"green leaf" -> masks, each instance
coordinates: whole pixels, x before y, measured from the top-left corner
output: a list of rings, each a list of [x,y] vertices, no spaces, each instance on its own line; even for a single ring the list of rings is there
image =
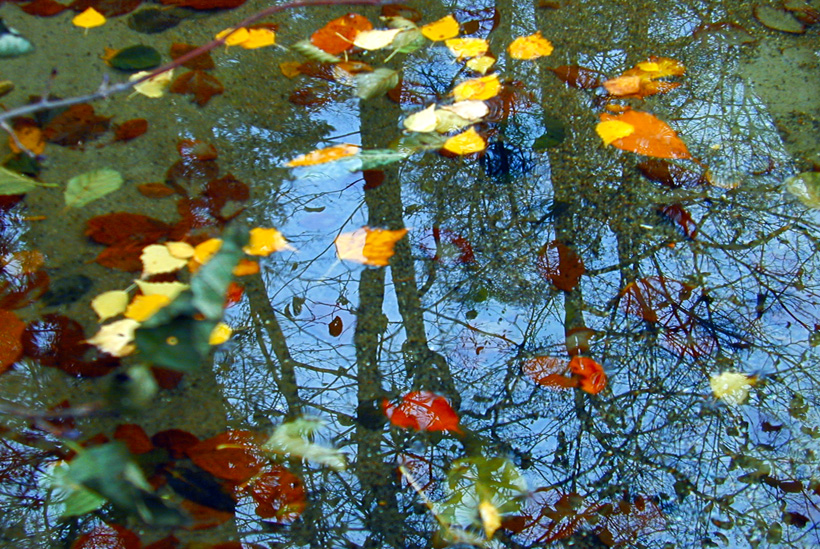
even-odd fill
[[[159,66],[161,62],[161,57],[159,52],[155,49],[149,46],[141,45],[135,45],[119,50],[108,62],[111,67],[124,71],[133,72],[143,70],[148,70]]]
[[[135,343],[141,354],[149,363],[181,371],[190,373],[198,370],[212,349],[208,342],[211,332],[218,322],[214,320],[193,318],[196,311],[192,304],[193,296],[189,289],[176,298],[173,302],[156,313],[135,331]]]
[[[429,150],[436,150],[441,149],[448,138],[448,136],[435,133],[421,133],[415,132],[403,137],[399,140],[397,148],[399,152],[403,152],[409,155],[418,152]]]
[[[300,53],[311,60],[323,63],[338,63],[342,60],[336,56],[326,52],[313,44],[308,40],[302,40],[290,46],[290,48]]]
[[[318,445],[308,438],[325,423],[321,419],[313,417],[301,417],[289,422],[278,425],[271,437],[262,446],[263,450],[278,454],[288,454],[292,457],[300,457],[332,468],[336,470],[344,470],[346,466],[346,460],[344,454],[337,449]]]
[[[69,478],[69,465],[64,462],[54,466],[43,480],[51,491],[49,499],[50,505],[56,505],[61,517],[79,516],[96,510],[106,503],[105,498]]]
[[[354,78],[354,82],[356,89],[356,94],[360,99],[367,100],[383,95],[388,91],[399,84],[399,73],[395,70],[382,67],[375,70],[369,73],[359,73]]]
[[[563,142],[565,138],[565,129],[562,123],[558,119],[550,117],[545,117],[544,122],[545,132],[534,141],[532,148],[535,152],[540,152],[552,147],[556,146]]]
[[[93,201],[118,189],[122,186],[123,179],[119,172],[115,170],[107,168],[103,168],[82,174],[74,177],[69,180],[65,191],[65,201],[67,207],[82,207]]]
[[[408,157],[411,153],[407,151],[400,151],[389,149],[375,149],[371,150],[362,150],[357,157],[361,160],[361,165],[350,171],[366,170],[370,170],[402,160]]]
[[[4,167],[0,167],[0,195],[8,195],[23,194],[32,190],[38,186],[37,182],[30,178],[15,172]]]
[[[785,183],[787,191],[795,196],[805,205],[811,208],[820,208],[820,172],[804,172],[786,179]]]
[[[422,34],[419,29],[409,29],[396,36],[391,45],[392,48],[397,52],[408,54],[416,51],[428,43],[427,39]]]

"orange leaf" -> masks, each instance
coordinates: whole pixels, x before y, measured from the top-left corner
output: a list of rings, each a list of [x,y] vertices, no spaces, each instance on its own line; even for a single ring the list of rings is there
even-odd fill
[[[540,31],[531,35],[517,38],[508,46],[508,52],[513,59],[530,60],[545,56],[549,56],[552,52],[554,48],[550,42],[542,36]]]
[[[349,13],[328,23],[323,27],[312,34],[310,39],[311,43],[328,53],[335,55],[339,54],[352,48],[355,37],[360,31],[371,30],[373,27],[368,19],[358,14]]]
[[[14,129],[14,136],[16,136],[17,142],[13,137],[9,135],[9,146],[13,153],[18,153],[22,152],[21,148],[18,146],[17,141],[29,151],[38,155],[44,152],[46,143],[42,132],[38,127],[31,125],[26,125],[22,127]]]
[[[339,259],[348,260],[372,266],[387,266],[390,258],[394,255],[394,244],[407,233],[408,229],[391,230],[376,228],[364,227],[354,232],[340,234],[335,240]]]
[[[254,442],[254,434],[248,431],[234,430],[225,432],[187,448],[186,453],[196,465],[217,477],[241,483],[246,481],[258,473],[264,464],[259,448]]]
[[[568,369],[568,362],[564,359],[548,356],[540,356],[524,361],[522,368],[523,373],[532,379],[537,384],[556,389],[561,389],[574,387],[578,387],[578,379],[567,377]]]
[[[593,359],[579,356],[575,356],[570,360],[569,367],[571,372],[580,378],[580,386],[582,390],[592,394],[597,394],[605,388],[607,383],[607,378],[602,366]]]
[[[428,391],[419,391],[406,394],[399,405],[394,405],[385,398],[382,402],[383,411],[393,425],[404,428],[410,428],[421,431],[450,431],[458,433],[463,433],[458,425],[459,420],[458,416],[444,397]]]
[[[113,436],[114,439],[123,441],[127,445],[128,449],[132,454],[137,455],[146,453],[154,449],[154,445],[142,427],[137,424],[121,424],[117,426]]]
[[[9,369],[20,357],[23,351],[23,346],[21,340],[22,335],[25,329],[25,324],[18,318],[16,314],[10,311],[0,309],[0,374]]]
[[[647,61],[639,63],[618,77],[604,82],[604,86],[611,95],[624,97],[633,96],[642,98],[650,95],[666,92],[679,86],[677,82],[660,81],[658,79],[670,76],[682,76],[685,72],[685,67],[676,60],[668,58],[660,58],[652,56]]]
[[[316,150],[309,153],[296,157],[285,164],[286,167],[310,166],[334,161],[343,158],[357,154],[360,149],[357,145],[343,144]]]
[[[600,118],[603,123],[614,121],[623,122],[635,128],[631,134],[613,140],[611,144],[620,149],[648,156],[661,158],[690,159],[691,155],[686,146],[671,127],[651,114],[644,112],[632,110],[628,110],[619,114],[600,113]]]
[[[256,503],[256,514],[264,519],[273,519],[280,524],[289,524],[293,522],[299,517],[306,507],[306,494],[301,479],[280,465],[273,465],[271,470],[263,473],[255,481],[250,489],[252,497]]]
[[[579,256],[570,248],[556,240],[542,246],[536,261],[536,268],[541,275],[559,289],[566,292],[572,291],[578,283],[585,270],[583,262]]]

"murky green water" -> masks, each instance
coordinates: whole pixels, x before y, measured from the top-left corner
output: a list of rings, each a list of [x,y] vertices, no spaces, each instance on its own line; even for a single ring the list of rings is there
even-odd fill
[[[490,144],[484,158],[417,154],[378,173],[349,172],[345,163],[290,170],[281,165],[298,154],[342,142],[378,150],[396,145],[406,115],[447,97],[454,85],[472,75],[438,43],[386,63],[402,73],[404,103],[381,97],[362,102],[343,83],[281,74],[279,63],[304,59],[284,48],[214,50],[215,70],[226,91],[201,108],[182,95],[115,97],[94,106],[116,122],[146,117],[149,133],[126,144],[97,140],[73,149],[49,144],[40,178],[53,184],[90,169],[112,167],[124,173],[124,188],[81,209],[65,209],[60,189],[38,189],[2,216],[5,252],[40,249],[53,284],[74,274],[90,277],[94,286],[70,303],[52,306],[37,302],[15,313],[26,322],[57,312],[81,323],[89,337],[99,326],[89,301],[104,291],[127,288],[134,276],[92,262],[103,247],[83,236],[88,218],[117,211],[140,212],[173,224],[179,217],[175,198],[147,199],[136,185],[164,180],[181,138],[204,140],[217,147],[219,168],[249,185],[251,198],[237,219],[249,226],[277,227],[295,248],[261,260],[261,274],[242,278],[246,296],[225,312],[235,336],[174,389],[160,390],[145,409],[77,419],[71,429],[35,425],[36,414],[66,399],[74,406],[102,401],[112,378],[76,378],[25,357],[0,377],[3,429],[0,474],[3,547],[67,547],[103,521],[129,527],[147,545],[172,533],[185,548],[232,541],[269,547],[431,547],[459,535],[492,547],[818,547],[818,322],[818,216],[784,190],[786,177],[820,167],[818,25],[797,36],[768,29],[753,18],[751,3],[689,1],[659,3],[563,1],[543,4],[413,4],[425,23],[451,13],[489,39],[505,89],[505,114],[478,126]],[[218,527],[196,530],[145,525],[110,506],[64,521],[49,504],[42,479],[64,439],[82,440],[136,422],[150,435],[166,429],[183,429],[203,439],[237,428],[267,434],[284,421],[304,414],[326,421],[316,440],[344,452],[350,466],[341,473],[310,461],[282,460],[304,485],[308,506],[292,525],[258,517],[253,499],[241,491],[232,514]],[[2,102],[12,108],[41,93],[55,68],[49,92],[64,97],[92,91],[110,71],[99,58],[104,48],[149,43],[165,55],[173,42],[199,44],[264,5],[253,1],[236,10],[195,14],[162,34],[139,34],[118,17],[84,35],[65,13],[49,19],[28,17],[13,5],[0,6],[0,16],[36,44],[35,54],[0,61],[0,75],[17,86]],[[679,87],[661,95],[621,101],[670,123],[697,160],[673,162],[712,182],[671,188],[646,177],[645,157],[604,146],[594,130],[606,102],[602,88],[570,88],[547,68],[579,65],[612,78],[652,55],[677,59],[687,68]],[[462,433],[405,431],[386,422],[381,401],[428,390],[448,398],[460,417]],[[364,226],[409,230],[385,269],[337,260],[333,239]],[[608,385],[598,394],[539,385],[532,380],[557,372],[568,382],[569,334],[589,338],[582,353],[603,365]],[[586,267],[578,283],[561,290],[538,270],[539,254],[553,240],[574,251]],[[317,7],[274,15],[279,45],[293,44],[348,9]],[[755,376],[747,401],[735,406],[714,398],[709,379],[727,370]],[[511,60],[505,51],[512,38],[539,30],[554,43],[553,55],[535,61]],[[162,459],[158,450],[137,459],[148,478]],[[297,104],[290,100],[298,89],[333,100]],[[491,541],[484,538],[494,508],[505,519]],[[166,484],[157,492],[175,506],[186,495]],[[565,369],[549,370],[536,357],[554,357]],[[377,51],[362,58],[379,67],[386,56]],[[377,22],[377,9],[354,9]],[[131,355],[117,372],[141,363]],[[169,467],[195,468],[182,457]],[[573,271],[565,256],[558,270]],[[216,237],[219,227],[199,230]]]

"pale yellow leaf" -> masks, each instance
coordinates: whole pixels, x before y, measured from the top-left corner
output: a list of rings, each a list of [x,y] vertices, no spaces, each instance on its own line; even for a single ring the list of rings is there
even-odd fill
[[[87,343],[95,346],[102,351],[116,357],[122,357],[130,354],[136,349],[133,343],[134,333],[139,324],[136,320],[130,319],[124,319],[102,326],[99,330],[93,337],[87,340]]]
[[[178,281],[166,282],[149,282],[141,280],[135,280],[136,283],[143,295],[161,295],[166,297],[170,300],[174,299],[183,291],[189,288],[189,285]]]
[[[501,526],[501,516],[497,508],[490,502],[486,500],[482,500],[479,505],[479,513],[484,529],[486,537],[488,540],[492,538],[494,534]]]
[[[634,126],[628,123],[617,120],[609,120],[597,124],[596,131],[603,141],[605,145],[609,145],[613,142],[624,137],[631,135],[635,130]]]
[[[466,66],[472,70],[477,72],[481,74],[486,74],[487,71],[495,64],[496,60],[494,57],[483,55],[470,59],[466,62]]]
[[[467,130],[446,140],[442,148],[459,155],[465,155],[479,152],[485,149],[486,143],[474,128],[471,127]]]
[[[453,94],[456,101],[471,100],[484,100],[489,99],[497,95],[501,89],[501,84],[497,74],[493,74],[464,81],[457,85],[453,90]]]
[[[219,345],[229,340],[233,332],[230,326],[229,326],[223,322],[219,322],[213,329],[209,337],[209,345]]]
[[[456,37],[459,32],[459,24],[453,15],[448,15],[436,21],[425,25],[420,28],[421,33],[427,38],[432,41],[441,41]]]
[[[423,110],[409,115],[403,122],[404,127],[410,131],[425,133],[435,131],[437,124],[436,108],[434,103]]]
[[[477,38],[452,38],[445,41],[445,44],[452,53],[460,60],[483,56],[489,49],[489,44],[486,40]]]
[[[737,372],[724,372],[718,375],[713,375],[710,379],[710,386],[715,397],[722,400],[731,405],[738,405],[743,403],[748,397],[750,387],[756,382],[756,378]]]
[[[441,110],[449,111],[457,115],[466,120],[476,122],[480,120],[489,113],[489,108],[485,102],[478,100],[461,100],[447,106],[441,107]]]
[[[151,295],[136,295],[126,309],[124,315],[128,318],[141,322],[145,321],[152,316],[160,309],[168,305],[171,301],[166,295],[153,294]]]
[[[157,244],[151,244],[144,248],[140,257],[143,264],[143,275],[150,275],[173,272],[178,270],[186,265],[186,260],[172,256],[168,249],[165,245]]]
[[[170,254],[174,257],[181,259],[190,259],[194,254],[194,247],[189,244],[190,243],[179,241],[173,241],[171,242],[166,242],[165,245],[168,249]]]
[[[440,133],[447,133],[453,131],[460,130],[473,124],[473,121],[467,120],[455,113],[442,109],[436,110],[437,120],[437,124],[435,130]]]
[[[94,298],[91,302],[91,306],[98,316],[101,321],[114,317],[124,312],[128,304],[130,298],[127,292],[120,290],[115,290],[102,293]]]
[[[170,84],[173,78],[173,69],[171,69],[139,83],[134,85],[135,92],[151,98],[157,98],[162,96]],[[130,76],[128,80],[133,81],[139,80],[151,73],[149,71],[140,71]]]
[[[246,254],[258,256],[267,256],[275,252],[283,250],[293,250],[281,233],[276,228],[262,228],[258,227],[250,230],[250,239],[248,245],[242,249]]]
[[[390,45],[396,36],[404,30],[402,29],[375,29],[358,32],[355,37],[354,41],[354,45],[366,50],[376,50],[384,48]]]

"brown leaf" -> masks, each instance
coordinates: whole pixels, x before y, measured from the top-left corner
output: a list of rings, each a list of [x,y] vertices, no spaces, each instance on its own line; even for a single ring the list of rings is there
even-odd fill
[[[0,309],[17,309],[29,305],[42,296],[48,289],[50,281],[49,277],[45,271],[38,271],[31,273],[24,273],[18,276],[8,276],[6,280],[0,281]]]
[[[88,360],[84,356],[94,348],[87,342],[82,326],[74,320],[60,314],[49,314],[28,324],[22,337],[25,355],[38,361],[45,366],[57,368],[75,377],[97,377],[109,374],[119,363],[118,359],[109,356]]]
[[[23,345],[21,339],[26,325],[18,318],[16,314],[10,311],[0,309],[0,374],[6,371],[19,359],[23,352]]]
[[[165,236],[170,229],[169,225],[159,220],[144,215],[124,212],[118,212],[94,217],[87,221],[85,234],[96,242],[109,245],[118,243],[127,240],[138,242],[155,242]]]
[[[603,73],[577,65],[565,65],[552,68],[547,68],[569,86],[580,89],[592,89],[600,86],[603,81],[606,77]]]
[[[199,443],[199,439],[194,435],[186,431],[178,429],[169,429],[155,433],[151,438],[152,443],[157,447],[167,449],[172,459],[180,459],[186,457],[187,449],[194,446]]]
[[[215,68],[215,64],[209,52],[205,52],[185,62],[182,66],[194,70],[209,70]],[[196,49],[198,46],[189,44],[179,43],[173,43],[170,48],[170,57],[175,60],[180,57]]]
[[[103,523],[94,527],[90,532],[83,534],[77,538],[71,546],[71,549],[102,549],[106,548],[127,549],[141,549],[141,542],[139,536],[133,532],[121,526],[114,524],[111,525]]]
[[[91,7],[106,17],[113,17],[127,14],[136,9],[141,4],[142,0],[76,0],[68,6],[74,11],[80,13]]]
[[[246,0],[161,0],[161,3],[165,5],[172,5],[201,10],[232,9],[240,6],[245,3]]]
[[[680,204],[675,204],[671,205],[665,206],[658,210],[661,214],[676,224],[685,237],[690,239],[694,239],[697,233],[697,226],[690,213]]]
[[[49,17],[56,15],[67,9],[67,6],[54,0],[35,0],[25,4],[20,8],[27,14],[36,16]]]
[[[52,119],[46,126],[43,132],[44,137],[49,142],[65,146],[76,146],[97,138],[108,130],[110,118],[97,115],[91,105],[84,103],[72,106]]]
[[[650,180],[664,185],[671,188],[692,188],[698,186],[707,184],[708,182],[702,173],[695,172],[684,167],[674,164],[662,159],[650,158],[636,165],[645,177]]]
[[[154,449],[154,445],[142,427],[136,424],[121,424],[116,427],[113,438],[124,442],[131,454],[138,455],[146,453]]]
[[[138,185],[137,190],[144,196],[151,198],[162,198],[170,196],[176,193],[176,190],[162,183],[158,183],[147,183]]]
[[[342,334],[343,326],[343,322],[339,316],[335,316],[328,326],[329,335],[333,337],[337,337]]]
[[[194,95],[194,100],[199,106],[203,106],[208,103],[212,96],[224,93],[224,88],[219,80],[215,77],[201,70],[193,70],[179,75],[172,83],[169,88],[169,92],[183,94],[189,93]]]
[[[201,161],[181,159],[173,164],[166,172],[166,182],[173,184],[178,184],[199,185],[204,184],[214,178],[218,177],[220,169],[216,160],[209,160]]]
[[[192,139],[180,139],[177,144],[177,151],[181,158],[187,162],[202,162],[211,160],[215,160],[218,156],[218,150],[211,144],[203,141]]]
[[[115,141],[129,141],[146,133],[148,128],[148,123],[146,119],[140,118],[128,120],[120,124],[114,124]]]

